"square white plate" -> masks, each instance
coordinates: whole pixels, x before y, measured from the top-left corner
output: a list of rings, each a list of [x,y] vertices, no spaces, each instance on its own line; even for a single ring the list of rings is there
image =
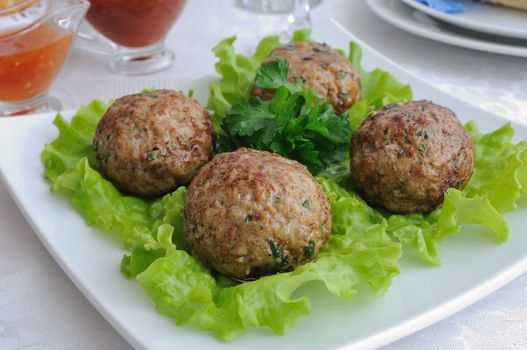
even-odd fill
[[[173,321],[156,313],[152,302],[136,282],[124,279],[119,272],[120,259],[125,252],[118,241],[88,226],[66,199],[50,192],[48,183],[44,179],[40,156],[44,144],[51,142],[58,135],[52,123],[54,115],[44,114],[25,117],[0,119],[0,172],[13,197],[39,237],[57,262],[91,303],[137,349],[338,349],[365,349],[381,346],[427,326],[471,304],[502,286],[527,270],[527,237],[524,226],[527,215],[527,206],[505,217],[513,230],[509,241],[501,245],[497,244],[489,232],[475,227],[464,227],[461,233],[448,238],[442,248],[441,255],[443,264],[440,268],[427,266],[409,257],[402,258],[401,271],[386,295],[378,298],[366,292],[353,301],[341,301],[330,295],[317,284],[308,285],[301,291],[312,298],[312,314],[303,318],[286,336],[277,336],[264,329],[251,330],[235,341],[229,343],[220,341],[209,334],[190,327],[177,327]],[[444,93],[413,76],[367,47],[361,42],[364,52],[364,66],[368,69],[379,67],[390,71],[402,81],[412,84],[416,98],[426,98],[452,108],[464,122],[475,118],[485,132],[502,126],[504,120]],[[355,39],[335,22],[328,20],[315,27],[313,38],[339,48],[347,49],[349,41]],[[196,90],[197,98],[205,102],[208,90],[205,78],[193,81],[180,82],[175,88]],[[527,139],[527,127],[515,124],[519,138]],[[71,112],[64,115],[69,119]]]

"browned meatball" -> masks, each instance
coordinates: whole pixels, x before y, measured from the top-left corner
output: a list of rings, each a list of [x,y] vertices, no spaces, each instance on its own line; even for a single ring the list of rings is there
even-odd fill
[[[445,190],[452,187],[462,189],[468,182],[473,172],[474,162],[474,152],[471,138],[457,118],[454,112],[447,108],[435,104],[429,101],[421,100],[399,105],[390,105],[370,115],[352,136],[351,151],[351,164],[354,181],[369,203],[396,213],[430,212],[443,202]]]
[[[120,189],[140,196],[151,196],[169,193],[181,185],[189,182],[197,172],[212,156],[215,132],[208,112],[195,100],[177,92],[166,90],[159,90],[119,98],[107,111],[97,126],[94,141],[94,145],[102,172]]]
[[[358,72],[351,63],[326,44],[311,41],[309,42],[301,42],[291,43],[285,46],[273,50],[269,57],[263,64],[264,66],[278,57],[282,57],[288,60],[290,68],[289,75],[289,80],[294,83],[299,78],[304,82],[306,86],[314,90],[320,98],[328,98],[337,113],[340,114],[348,110],[360,98],[360,76]],[[274,91],[255,87],[252,94],[266,100],[270,99],[274,96]]]
[[[290,270],[313,259],[326,244],[329,238],[331,227],[330,205],[327,197],[320,186],[304,165],[272,153],[242,148],[237,151],[218,155],[200,171],[189,185],[184,212],[184,234],[193,255],[209,267],[225,275],[243,279]]]

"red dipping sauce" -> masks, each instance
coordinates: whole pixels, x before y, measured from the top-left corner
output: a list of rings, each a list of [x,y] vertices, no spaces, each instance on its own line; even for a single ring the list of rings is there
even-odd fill
[[[37,96],[46,91],[56,77],[66,58],[73,39],[73,34],[50,23],[45,23],[35,29],[16,35],[0,36],[0,101],[7,102],[16,102],[26,100]]]
[[[90,0],[91,6],[86,17],[89,22],[96,30],[115,43],[122,46],[131,47],[145,47],[156,43],[162,40],[171,28],[181,13],[187,0]]]

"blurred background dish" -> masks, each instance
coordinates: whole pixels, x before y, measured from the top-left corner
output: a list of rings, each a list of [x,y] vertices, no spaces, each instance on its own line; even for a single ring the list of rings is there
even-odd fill
[[[17,115],[41,111],[59,110],[62,106],[58,100],[49,96],[47,92],[63,65],[69,53],[75,32],[89,5],[87,1],[77,0],[38,1],[29,0],[10,2],[11,6],[3,6],[0,10],[0,116]]]
[[[457,26],[484,33],[527,40],[527,11],[523,11],[512,8],[487,4],[474,4],[471,6],[465,6],[463,12],[457,13],[446,13],[432,7],[423,4],[416,0],[402,0],[403,2],[417,10],[422,12],[437,19]]]
[[[438,21],[424,13],[407,5],[400,0],[367,0],[367,4],[374,13],[387,22],[403,30],[425,38],[457,46],[483,51],[519,57],[527,57],[527,41],[523,40],[500,37],[469,30]]]
[[[287,19],[288,25],[283,35],[284,39],[289,39],[295,31],[312,27],[311,15],[310,12],[313,7],[319,4],[322,0],[238,0],[238,6],[249,11],[266,14],[289,14]]]
[[[294,4],[296,0],[237,0],[237,5],[241,8],[251,11],[259,13],[276,14],[282,14],[289,13],[292,11]],[[319,4],[320,4],[322,0],[308,0],[308,4],[309,4],[311,9]]]
[[[527,10],[527,1],[523,0],[488,0],[485,2],[496,4],[513,8],[523,10]]]
[[[82,31],[78,37],[85,40],[84,48],[90,51],[98,53],[109,53],[113,56],[108,65],[111,70],[117,73],[125,75],[139,75],[148,74],[164,70],[172,65],[175,59],[175,55],[171,49],[165,47],[164,39],[179,17],[186,3],[186,0],[153,0],[149,1],[137,0],[90,0],[91,6],[86,16],[87,21],[99,34],[88,34]]]

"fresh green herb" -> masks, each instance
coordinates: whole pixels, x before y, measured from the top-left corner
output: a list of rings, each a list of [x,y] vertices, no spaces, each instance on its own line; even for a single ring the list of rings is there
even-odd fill
[[[384,128],[383,130],[383,134],[385,135],[388,134],[389,129],[388,128]]]
[[[246,222],[249,222],[253,220],[253,215],[249,214],[246,214],[244,218],[245,223]]]
[[[110,156],[111,155],[107,152],[105,152],[103,156],[103,163],[108,164]]]
[[[182,94],[180,95],[186,95],[190,98],[192,98],[194,94],[194,90],[193,89],[189,89],[186,94],[185,93],[183,90],[178,90],[178,93]]]
[[[158,90],[154,87],[150,87],[148,88],[144,88],[141,92],[141,94],[150,94],[155,92]]]
[[[220,140],[220,148],[224,150],[232,150],[243,146],[253,148],[271,151],[304,163],[313,174],[317,173],[331,164],[343,161],[347,157],[350,131],[349,123],[346,115],[340,116],[336,115],[330,103],[319,99],[314,92],[298,84],[291,84],[288,80],[289,62],[284,59],[278,59],[257,70],[256,87],[276,90],[274,97],[269,101],[263,101],[255,97],[244,98],[234,105],[228,113],[222,124],[222,129],[225,134]]]
[[[416,136],[420,137],[421,138],[428,139],[428,134],[426,130],[419,130],[418,132],[417,130]]]
[[[303,248],[303,252],[304,256],[306,259],[310,259],[314,257],[315,249],[315,242],[311,240],[310,240],[307,246]]]
[[[311,208],[310,207],[310,204],[308,200],[304,200],[302,203],[302,207],[306,208],[307,209]]]
[[[153,161],[157,160],[161,157],[159,156],[164,156],[168,154],[168,150],[166,147],[160,146],[156,146],[147,154],[146,161],[150,162]]]
[[[286,87],[292,93],[297,93],[301,91],[301,86],[291,84],[288,79],[289,67],[289,62],[285,58],[279,57],[274,60],[261,67],[258,71],[255,82],[255,85],[260,88],[267,89],[277,89],[281,87]]]
[[[276,195],[274,197],[274,203],[278,203],[277,204],[282,202],[282,198],[280,196]]]
[[[158,155],[155,153],[149,153],[146,158],[146,161],[150,162],[153,161],[158,160]]]
[[[289,257],[282,254],[282,256],[280,258],[280,265],[283,266],[287,265],[289,262]]]
[[[427,149],[425,145],[423,144],[419,144],[417,148],[418,150],[421,154],[425,154],[427,151]]]
[[[280,248],[276,245],[275,244],[272,240],[268,240],[268,242],[272,256],[277,259],[281,257],[282,253]]]

